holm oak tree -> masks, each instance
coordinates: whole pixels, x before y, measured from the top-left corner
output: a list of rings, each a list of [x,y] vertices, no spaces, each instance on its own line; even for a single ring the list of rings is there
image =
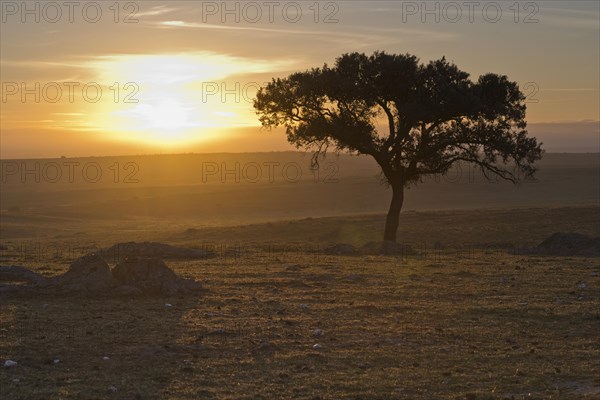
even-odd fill
[[[376,52],[370,56],[360,53],[344,54],[337,59],[333,68],[327,65],[273,80],[258,91],[253,105],[264,128],[285,126],[288,141],[297,147],[313,151],[313,165],[318,167],[318,160],[330,147],[336,151],[369,155],[379,164],[384,179],[392,189],[392,198],[385,225],[384,241],[395,242],[405,189],[429,175],[444,174],[457,162],[475,163],[488,179],[494,176],[516,183],[533,175],[536,169],[534,164],[544,153],[535,137],[528,137],[525,118],[525,97],[516,84],[503,75],[489,73],[482,75],[475,81],[465,72],[443,58],[424,64],[414,55]]]

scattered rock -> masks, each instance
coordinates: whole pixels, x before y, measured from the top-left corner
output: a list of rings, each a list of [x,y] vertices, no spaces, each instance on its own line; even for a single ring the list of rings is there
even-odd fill
[[[577,285],[578,288],[581,289],[585,289],[587,286],[585,282],[578,282]]]
[[[315,350],[318,350],[323,348],[323,345],[318,343],[315,344],[311,347]]]
[[[318,329],[315,329],[313,333],[315,337],[320,337],[324,335],[324,331],[322,329],[316,328]]]
[[[18,365],[19,364],[15,361],[9,359],[4,362],[4,367],[9,368],[13,367]]]
[[[594,238],[578,233],[565,233],[557,232],[546,239],[537,246],[537,252],[544,255],[569,256],[581,256],[596,257],[600,256],[600,237]]]
[[[322,251],[326,254],[333,255],[355,255],[358,253],[356,249],[352,245],[344,243],[339,243],[332,246],[326,248]]]

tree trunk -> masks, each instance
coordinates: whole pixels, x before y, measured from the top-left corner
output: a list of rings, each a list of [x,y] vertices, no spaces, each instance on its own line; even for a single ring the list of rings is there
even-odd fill
[[[401,183],[392,184],[392,198],[389,210],[387,215],[384,233],[384,242],[389,242],[396,243],[396,237],[399,224],[399,220],[400,212],[402,208],[404,197],[404,185]]]

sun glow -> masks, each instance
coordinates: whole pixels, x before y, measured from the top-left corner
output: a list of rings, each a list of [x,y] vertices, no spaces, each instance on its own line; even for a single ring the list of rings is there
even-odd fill
[[[141,105],[135,110],[140,116],[148,121],[150,127],[156,129],[167,130],[167,131],[180,129],[186,126],[189,120],[190,116],[187,108],[175,99],[165,99],[155,106],[153,105]]]
[[[175,96],[170,96],[154,101],[146,102],[137,105],[127,110],[114,112],[124,117],[115,130],[134,132],[139,131],[145,132],[145,136],[141,137],[137,135],[129,137],[130,139],[169,142],[173,144],[186,141],[191,134],[190,129],[195,126],[192,122],[193,116],[193,106],[180,99]]]
[[[243,87],[233,78],[242,74],[258,74],[280,67],[277,63],[242,59],[210,53],[188,55],[139,55],[102,57],[89,65],[98,71],[99,79],[103,82],[114,82],[120,92],[114,101],[104,101],[100,112],[92,116],[93,124],[101,131],[110,132],[116,140],[143,142],[165,146],[178,146],[214,138],[216,132],[228,127],[257,126],[258,122],[252,108],[251,98],[258,87],[258,82],[248,85],[244,95],[231,93],[231,89]],[[228,95],[219,92],[219,88],[226,88]]]

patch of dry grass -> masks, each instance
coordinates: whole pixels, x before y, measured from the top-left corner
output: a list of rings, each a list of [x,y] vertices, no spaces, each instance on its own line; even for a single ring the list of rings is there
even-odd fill
[[[417,258],[324,256],[304,253],[251,252],[241,256],[168,264],[180,274],[201,279],[208,290],[198,297],[115,299],[2,297],[0,358],[18,361],[19,366],[0,369],[1,399],[322,399],[538,399],[595,398],[600,397],[599,316],[600,290],[597,259],[512,256],[501,251],[458,254],[436,253]],[[314,329],[323,329],[324,335],[316,338]],[[585,289],[576,285],[585,281]]]

